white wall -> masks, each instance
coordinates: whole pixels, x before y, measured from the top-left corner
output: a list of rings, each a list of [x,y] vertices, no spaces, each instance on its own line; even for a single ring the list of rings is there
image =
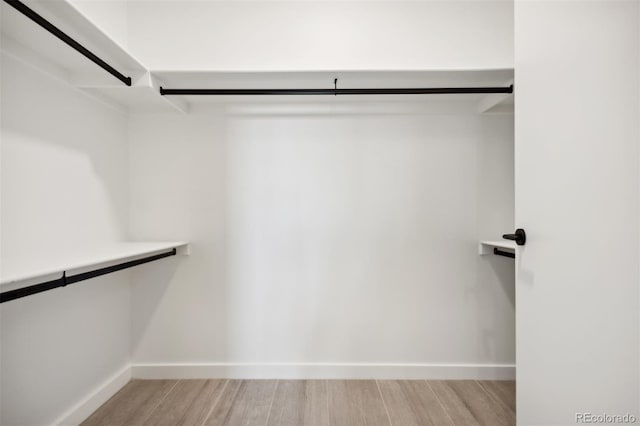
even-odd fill
[[[128,135],[126,118],[60,83],[3,57],[2,70],[2,254],[45,253],[126,238],[129,219],[133,239],[187,239],[194,242],[193,256],[135,269],[133,296],[129,292],[127,272],[2,305],[0,312],[1,328],[2,424],[43,424],[51,422],[127,364],[132,344],[135,363],[290,362],[434,364],[512,364],[514,359],[513,264],[509,259],[477,256],[477,239],[497,235],[513,226],[512,117],[476,117],[468,115],[236,115],[202,110],[189,116],[134,116]],[[124,14],[121,3],[77,1],[77,7],[152,69],[397,69],[507,67],[512,64],[511,2],[346,3],[304,2],[130,2]]]
[[[126,116],[104,107],[71,88],[3,55],[2,59],[1,146],[1,244],[3,257],[29,254],[36,258],[53,253],[123,239],[126,235],[128,203],[128,170],[126,140]],[[130,301],[129,274],[121,272],[79,284],[2,304],[0,308],[1,353],[0,357],[1,425],[40,425],[52,422],[126,365],[129,359],[130,337]]]
[[[514,364],[514,311],[513,260],[494,256],[478,257],[478,238],[494,238],[513,227],[513,116],[357,114],[357,104],[353,114],[232,114],[220,109],[194,111],[191,115],[135,116],[130,120],[131,233],[135,238],[186,239],[193,243],[193,254],[176,265],[134,272],[133,363],[256,363],[266,367],[248,374],[274,375],[264,363],[286,363],[280,374],[303,376],[318,373],[314,368],[296,371],[295,363],[330,363],[327,375],[381,374],[380,367],[362,367],[366,364],[487,364]],[[337,369],[339,363],[354,363],[353,371]],[[434,373],[429,368],[408,374]]]
[[[128,1],[128,38],[132,53],[151,69],[172,70],[326,70],[492,68],[509,68],[513,66],[513,0],[492,1],[161,1]]]
[[[522,248],[517,266],[517,339],[518,425],[574,424],[579,412],[615,415],[640,415],[639,350],[638,332],[639,310],[638,180],[640,165],[638,160],[640,133],[640,38],[639,1],[517,1],[516,6],[516,122],[516,223],[527,230],[527,244]]]
[[[127,48],[128,44],[128,12],[127,1],[115,0],[70,0],[71,3],[83,14],[97,26],[106,33],[120,45]]]

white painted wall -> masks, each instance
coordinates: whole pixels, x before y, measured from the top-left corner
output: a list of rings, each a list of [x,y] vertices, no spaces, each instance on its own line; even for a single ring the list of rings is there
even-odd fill
[[[128,134],[126,118],[60,83],[2,57],[2,254],[41,253],[123,239],[131,219],[130,237],[153,240],[183,238],[194,242],[193,256],[136,269],[132,296],[127,273],[118,273],[80,285],[5,304],[0,309],[2,344],[0,352],[2,424],[49,424],[127,364],[132,345],[137,363],[284,362],[367,363],[485,365],[514,363],[513,263],[508,259],[477,256],[477,239],[491,238],[513,227],[512,120],[511,116],[330,114],[286,115],[238,114],[201,110],[189,116],[133,116]],[[79,1],[74,4],[151,68],[190,69],[399,69],[505,67],[512,65],[511,2],[342,3],[318,2],[130,2],[124,14],[120,3]]]
[[[187,116],[169,115],[132,116],[130,121],[131,235],[138,239],[184,239],[192,242],[192,255],[178,264],[134,272],[133,303],[133,360],[135,364],[254,363],[264,367],[229,374],[308,376],[321,370],[296,367],[294,363],[328,363],[327,376],[379,375],[384,370],[379,364],[422,365],[408,376],[433,374],[433,364],[456,364],[446,375],[464,365],[514,364],[514,313],[513,260],[494,256],[478,257],[478,238],[494,238],[513,227],[513,116],[358,114],[357,104],[351,114],[232,114],[220,109],[200,109]],[[264,363],[286,363],[277,374]],[[351,370],[337,368],[340,363],[352,363]],[[390,374],[402,374],[400,367]]]
[[[636,1],[517,1],[516,6],[516,105],[516,223],[527,230],[528,242],[521,252],[517,270],[517,407],[518,425],[575,424],[577,412],[616,415],[640,415],[639,362],[639,298],[638,197],[640,121],[640,4]]]
[[[3,256],[31,254],[36,258],[71,249],[125,238],[128,207],[128,170],[126,140],[126,116],[109,109],[71,88],[4,55],[2,59],[1,146],[1,244]],[[130,343],[130,293],[128,272],[122,272],[68,287],[2,304],[0,308],[0,333],[2,337],[0,355],[0,423],[4,425],[42,425],[51,423],[128,363]]]
[[[483,1],[182,1],[128,1],[128,28],[129,46],[133,54],[151,69],[170,70],[367,70],[406,69],[509,68],[513,66],[513,0]]]
[[[127,1],[123,0],[68,0],[72,4],[99,28],[106,33],[122,47],[127,48],[128,44],[128,10]]]

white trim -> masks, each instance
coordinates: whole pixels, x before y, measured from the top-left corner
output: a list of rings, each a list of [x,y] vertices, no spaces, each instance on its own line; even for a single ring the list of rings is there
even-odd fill
[[[139,379],[176,379],[209,378],[258,379],[270,378],[283,379],[450,379],[507,380],[515,380],[515,365],[511,364],[384,364],[362,363],[190,363],[186,364],[132,364],[132,377]]]
[[[130,381],[132,370],[129,364],[126,367],[99,386],[85,398],[57,419],[53,424],[56,425],[78,425],[88,418],[96,410]]]

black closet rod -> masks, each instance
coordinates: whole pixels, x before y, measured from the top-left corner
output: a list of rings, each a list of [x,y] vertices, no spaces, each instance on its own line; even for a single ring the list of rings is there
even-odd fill
[[[515,259],[516,256],[515,253],[499,250],[498,248],[494,248],[493,252],[495,256],[496,255],[497,255],[510,258]]]
[[[70,276],[66,276],[66,271],[63,271],[62,277],[49,281],[18,289],[0,293],[0,303],[11,301],[20,298],[76,283],[82,281],[136,266],[171,256],[176,255],[177,251],[174,247],[171,251],[106,267],[74,275]]]
[[[513,93],[513,86],[507,87],[464,87],[442,88],[367,88],[345,89],[330,88],[324,89],[166,89],[160,86],[160,94],[163,95],[407,95],[430,94],[480,94]]]
[[[121,81],[129,87],[132,83],[131,77],[128,77],[118,71],[103,60],[76,41],[53,24],[19,0],[3,0],[7,3],[55,36],[62,41],[99,66]]]

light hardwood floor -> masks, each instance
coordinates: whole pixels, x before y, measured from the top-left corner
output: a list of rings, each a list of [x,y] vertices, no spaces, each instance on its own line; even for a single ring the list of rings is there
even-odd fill
[[[361,425],[376,426],[515,425],[515,381],[502,381],[338,380],[222,380],[133,380],[88,418],[82,425],[138,426],[145,425],[286,426],[357,426]]]

